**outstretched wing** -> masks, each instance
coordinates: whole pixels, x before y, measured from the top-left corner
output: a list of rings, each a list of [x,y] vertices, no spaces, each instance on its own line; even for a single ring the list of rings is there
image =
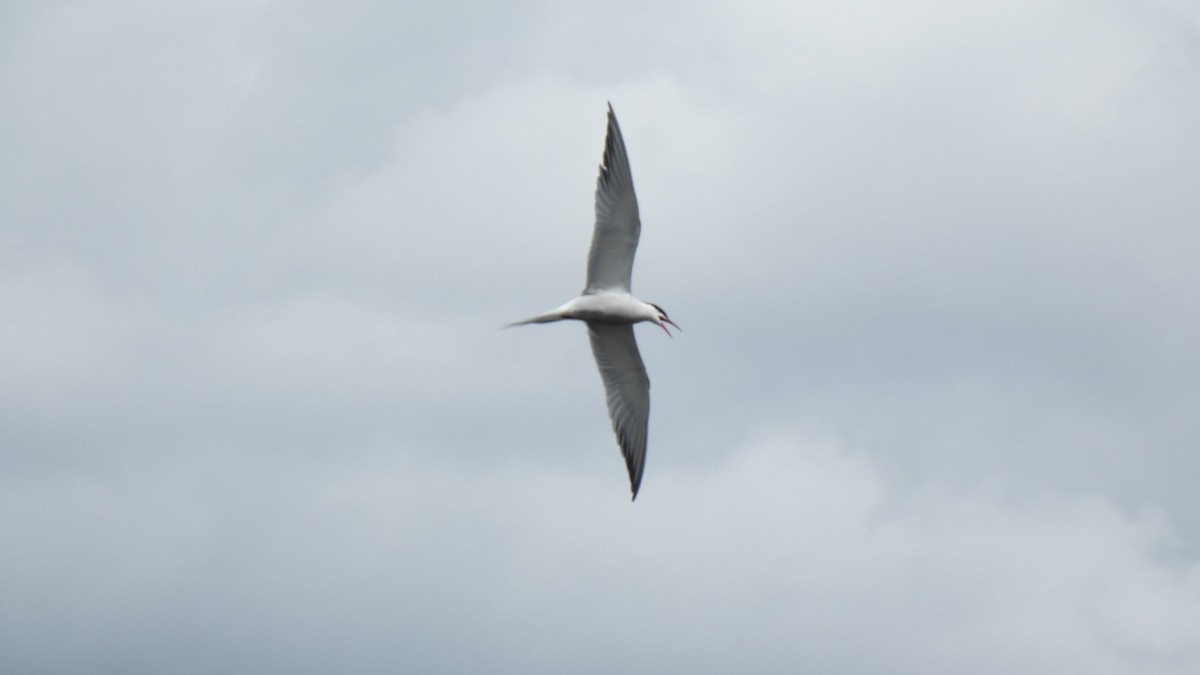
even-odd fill
[[[630,479],[633,498],[637,496],[644,468],[647,439],[649,408],[649,380],[636,343],[632,325],[588,322],[589,335],[594,356],[605,386],[607,405],[613,428],[625,460]]]
[[[595,226],[588,260],[587,279],[584,294],[613,290],[629,292],[631,288],[631,275],[633,262],[640,235],[640,221],[629,163],[622,135],[610,103],[609,105],[607,135],[603,160],[598,179],[595,200]]]

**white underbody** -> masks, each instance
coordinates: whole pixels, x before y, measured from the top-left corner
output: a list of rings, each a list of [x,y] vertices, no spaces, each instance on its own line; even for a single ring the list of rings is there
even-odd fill
[[[627,292],[619,291],[604,291],[596,293],[587,293],[576,298],[554,310],[518,323],[545,323],[567,319],[609,324],[632,324],[645,321],[658,323],[658,311],[653,305],[640,301]]]
[[[630,324],[646,321],[656,322],[659,313],[655,307],[637,299],[629,293],[615,291],[582,295],[569,302],[560,309],[563,313],[563,318],[617,324]]]
[[[586,293],[551,311],[510,325],[546,323],[569,319],[606,324],[627,325],[645,321],[658,323],[659,312],[655,306],[637,299],[627,292],[619,291],[603,291],[596,293]]]

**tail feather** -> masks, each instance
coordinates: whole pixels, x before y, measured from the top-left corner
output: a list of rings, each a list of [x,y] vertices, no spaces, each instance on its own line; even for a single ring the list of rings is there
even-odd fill
[[[552,311],[526,319],[505,324],[504,328],[522,325],[541,323],[549,323],[565,319],[561,309],[557,309]]]

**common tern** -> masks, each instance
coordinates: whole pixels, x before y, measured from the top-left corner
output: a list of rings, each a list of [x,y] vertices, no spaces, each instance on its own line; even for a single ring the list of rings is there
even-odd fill
[[[580,296],[553,310],[509,325],[548,323],[568,319],[586,321],[593,354],[605,387],[608,412],[628,470],[633,499],[637,496],[644,470],[649,414],[649,380],[633,333],[633,323],[652,322],[670,335],[667,325],[680,329],[660,306],[637,299],[631,293],[631,273],[641,228],[637,202],[624,141],[613,108],[608,104],[606,141],[595,194],[595,224],[588,260],[586,286]]]

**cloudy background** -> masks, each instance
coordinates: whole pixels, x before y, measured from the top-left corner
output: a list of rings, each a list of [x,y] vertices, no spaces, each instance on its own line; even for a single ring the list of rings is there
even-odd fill
[[[0,4],[0,670],[7,672],[647,672],[1196,673],[1200,665],[1200,88],[1200,8],[1183,1],[591,3],[34,2]],[[675,339],[638,329],[655,396],[643,494],[633,504],[582,327],[496,328],[569,300],[581,287],[607,101],[614,103],[629,147],[645,225],[633,290],[666,308],[686,330]]]

